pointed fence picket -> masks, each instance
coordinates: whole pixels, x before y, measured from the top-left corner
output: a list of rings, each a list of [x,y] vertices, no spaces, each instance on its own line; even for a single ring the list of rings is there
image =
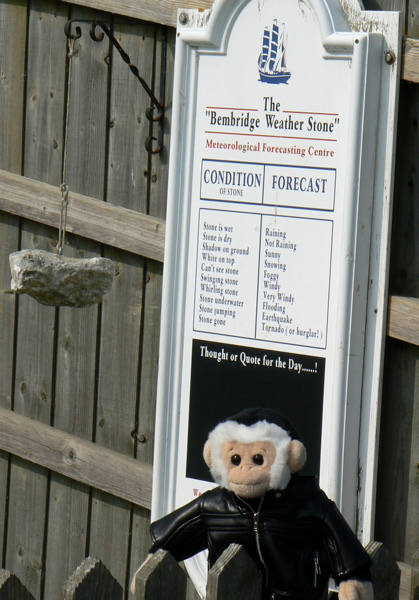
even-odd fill
[[[227,550],[223,553],[208,573],[206,600],[254,600],[262,597],[262,575],[242,546],[232,543]],[[136,592],[133,600],[173,600],[184,600],[186,580],[185,573],[168,552],[159,549],[136,575]],[[383,544],[379,542],[372,542],[365,547],[372,560],[371,576],[376,600],[398,600],[399,596],[400,576],[400,569]],[[410,598],[418,600],[413,594]]]
[[[237,544],[231,544],[220,557],[209,571],[208,576],[206,600],[256,600],[262,596],[262,575],[243,547]],[[136,574],[134,600],[187,600],[187,574],[168,551],[158,550]],[[64,586],[59,600],[122,600],[123,594],[122,587],[100,560],[88,556],[68,579]],[[376,600],[399,600],[400,569],[383,544],[378,542],[370,542],[366,548],[372,559],[371,576]],[[18,577],[3,569],[0,573],[0,600],[35,600],[33,596],[20,581]],[[409,596],[413,600],[417,600],[419,591],[417,578],[411,576],[412,585]]]

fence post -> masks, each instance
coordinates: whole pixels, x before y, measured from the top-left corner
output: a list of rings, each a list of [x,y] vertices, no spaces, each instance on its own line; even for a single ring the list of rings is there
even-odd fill
[[[0,600],[34,600],[33,596],[15,575],[4,569],[0,569]]]
[[[187,575],[170,553],[161,549],[156,551],[143,567],[136,575],[135,580],[135,591],[134,600],[184,600],[186,593]]]
[[[401,573],[396,561],[391,557],[385,545],[380,542],[372,541],[367,544],[366,549],[372,560],[371,575],[374,592],[374,597],[380,600],[399,600],[400,577]]]
[[[208,575],[206,600],[257,600],[261,598],[262,588],[262,576],[260,572],[253,561],[242,546],[237,544],[231,544],[222,554],[210,570]]]
[[[100,560],[91,557],[87,557],[68,579],[64,587],[63,600],[122,600],[122,595],[123,591],[121,586]]]

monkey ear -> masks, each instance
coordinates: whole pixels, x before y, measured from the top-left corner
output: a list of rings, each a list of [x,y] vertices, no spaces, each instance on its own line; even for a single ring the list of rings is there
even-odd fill
[[[204,446],[203,455],[205,462],[209,469],[211,469],[212,464],[211,449],[211,443],[208,439]]]
[[[292,440],[289,447],[288,464],[291,474],[296,473],[301,470],[304,465],[306,461],[306,450],[303,444],[298,440]]]

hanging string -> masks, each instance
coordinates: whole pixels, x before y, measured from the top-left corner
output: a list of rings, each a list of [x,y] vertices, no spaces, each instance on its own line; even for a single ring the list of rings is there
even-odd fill
[[[68,56],[69,60],[67,93],[66,110],[65,130],[64,135],[64,149],[63,158],[62,179],[62,183],[60,187],[61,193],[61,207],[59,233],[58,250],[59,255],[61,255],[64,247],[65,241],[67,215],[67,211],[69,199],[69,187],[66,182],[67,173],[66,172],[67,165],[68,143],[69,119],[70,98],[71,94],[72,68],[72,58],[75,52],[75,38],[68,38]]]
[[[67,211],[69,195],[69,188],[67,184],[63,183],[60,187],[61,193],[62,194],[61,201],[60,224],[59,230],[58,251],[59,255],[62,255],[62,251],[65,243],[66,223],[67,217]]]

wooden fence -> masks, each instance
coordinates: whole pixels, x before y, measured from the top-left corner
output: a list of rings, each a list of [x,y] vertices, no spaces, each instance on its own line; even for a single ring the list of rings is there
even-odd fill
[[[207,583],[206,600],[254,600],[261,598],[263,586],[261,573],[244,549],[239,544],[231,544],[209,571]],[[185,600],[187,596],[187,574],[167,551],[158,550],[136,575],[134,600]],[[122,600],[123,591],[121,586],[101,561],[88,556],[64,584],[59,600]],[[378,600],[399,600],[400,569],[381,543],[372,542],[366,548],[372,559],[371,577],[374,589],[374,597]],[[34,600],[34,598],[17,577],[5,570],[0,570],[0,600]],[[416,588],[411,587],[411,599],[415,598]]]
[[[59,598],[61,586],[86,556],[94,556],[110,567],[127,599],[129,580],[148,552],[151,485],[162,269],[175,31],[161,24],[134,20],[54,0],[0,0],[0,166],[1,170],[0,253],[2,267],[0,271],[0,443],[0,550],[3,567],[17,576],[36,600]],[[39,248],[56,252],[66,121],[69,129],[65,170],[70,192],[65,256],[87,257],[101,255],[113,259],[117,272],[113,288],[102,304],[80,309],[46,307],[27,297],[10,295],[9,253],[22,248]],[[145,113],[151,101],[107,37],[101,43],[91,40],[89,21],[104,20],[165,108],[163,151],[149,155],[144,146],[151,127]],[[71,59],[64,27],[70,18],[82,29]]]
[[[9,571],[0,574],[1,591],[19,580],[34,600],[56,600],[76,570],[80,579],[85,556],[94,556],[110,569],[127,600],[129,580],[148,553],[154,425],[168,159],[176,15],[177,7],[209,8],[212,0],[75,0],[71,4],[61,0],[0,0],[0,345],[0,565]],[[395,558],[409,561],[418,546],[417,438],[411,434],[419,418],[416,365],[419,360],[419,276],[417,249],[418,148],[419,72],[419,0],[379,0],[383,9],[402,9],[406,16],[399,128],[389,322],[377,499],[377,530]],[[65,256],[104,256],[113,259],[117,274],[112,291],[101,304],[82,309],[45,307],[28,297],[10,295],[9,253],[24,248],[39,248],[56,252],[61,201],[59,188],[65,171],[70,193]],[[104,20],[165,108],[162,153],[148,154],[143,143],[152,131],[144,112],[151,105],[148,97],[108,39],[96,43],[89,35],[90,21]],[[82,33],[70,54],[64,26],[70,18],[77,20]],[[197,597],[187,581],[188,599]],[[65,152],[66,122],[69,141]]]

